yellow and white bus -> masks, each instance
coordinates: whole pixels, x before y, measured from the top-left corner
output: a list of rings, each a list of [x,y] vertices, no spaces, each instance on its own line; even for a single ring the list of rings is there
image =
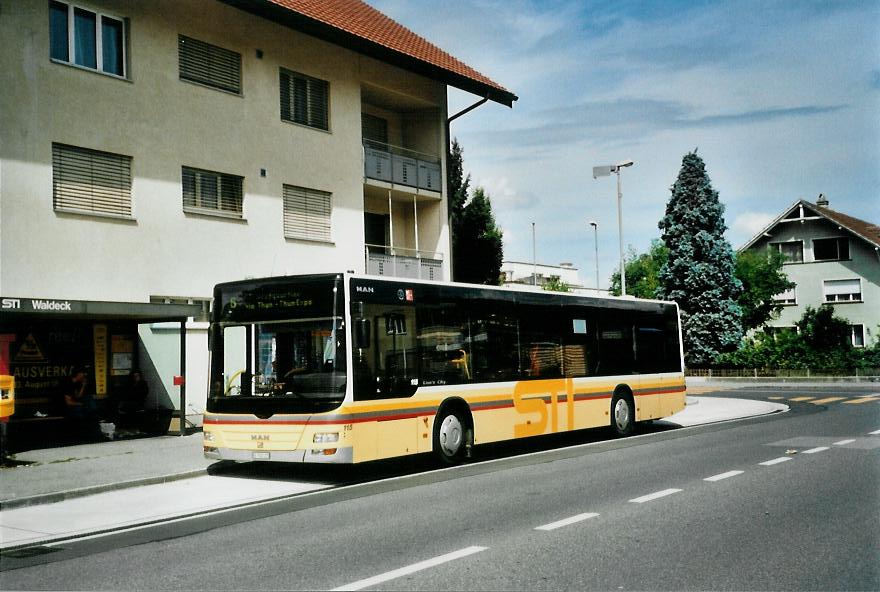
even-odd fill
[[[528,290],[377,277],[347,273],[269,278],[219,284],[215,289],[210,336],[211,348],[210,385],[204,424],[204,455],[212,459],[334,463],[356,463],[430,451],[451,464],[470,456],[473,445],[608,425],[620,436],[632,433],[635,423],[665,417],[684,409],[685,393],[679,313],[676,303],[623,298],[595,297]]]

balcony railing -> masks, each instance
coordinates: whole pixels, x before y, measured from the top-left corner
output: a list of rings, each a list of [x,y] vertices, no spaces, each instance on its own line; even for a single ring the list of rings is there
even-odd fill
[[[443,281],[442,253],[437,253],[383,245],[373,245],[367,244],[365,248],[366,260],[366,270],[368,274]]]
[[[430,155],[403,148],[368,140],[363,140],[364,154],[365,177],[382,181],[438,192],[442,192],[441,171],[440,160]]]

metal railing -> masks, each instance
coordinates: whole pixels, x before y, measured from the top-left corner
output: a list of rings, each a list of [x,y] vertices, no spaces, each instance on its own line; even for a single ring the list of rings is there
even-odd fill
[[[695,368],[689,368],[685,371],[686,376],[713,378],[803,378],[828,378],[843,377],[868,378],[880,378],[880,368],[823,369],[783,369],[761,368],[718,369],[714,368],[707,369]]]
[[[365,244],[366,270],[368,274],[432,280],[443,280],[442,253],[423,251],[410,248]]]
[[[440,159],[435,156],[404,148],[369,140],[363,140],[364,160],[364,176],[368,178],[438,192],[442,192],[441,169]]]

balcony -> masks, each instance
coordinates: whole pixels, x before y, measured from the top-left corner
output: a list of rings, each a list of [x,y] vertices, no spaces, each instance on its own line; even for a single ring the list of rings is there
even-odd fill
[[[439,193],[442,191],[441,166],[439,159],[427,154],[404,148],[364,139],[363,143],[364,153],[364,174],[366,178],[398,185],[422,189]]]
[[[442,254],[408,248],[392,247],[385,245],[373,245],[367,244],[365,248],[366,260],[366,270],[368,274],[407,278],[443,281]]]

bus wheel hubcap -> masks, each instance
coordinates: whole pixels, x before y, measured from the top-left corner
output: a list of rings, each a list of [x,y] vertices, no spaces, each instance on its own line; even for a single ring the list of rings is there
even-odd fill
[[[448,456],[454,456],[461,447],[463,436],[462,424],[457,417],[453,415],[449,415],[443,421],[440,427],[439,437],[442,450]]]
[[[628,426],[630,421],[629,412],[629,407],[627,403],[624,399],[619,399],[615,406],[614,415],[617,428],[624,431]]]

